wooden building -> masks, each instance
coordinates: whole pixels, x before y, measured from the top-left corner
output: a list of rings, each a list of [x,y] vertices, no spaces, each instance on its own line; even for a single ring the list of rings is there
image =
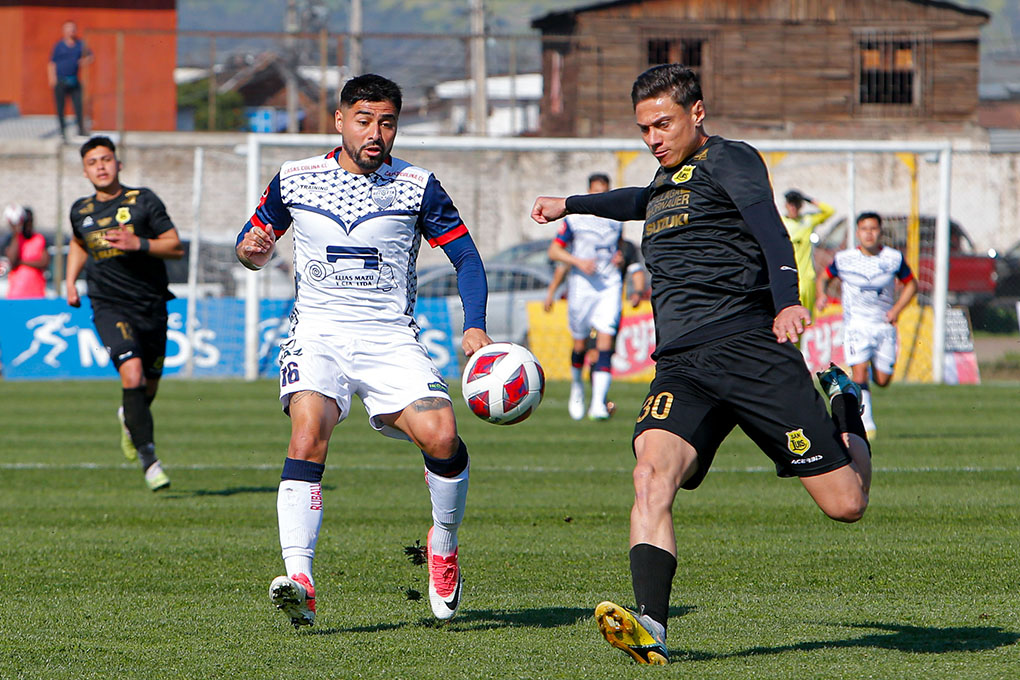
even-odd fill
[[[36,0],[18,3],[0,2],[0,42],[3,46],[4,68],[0,70],[0,103],[15,104],[22,115],[55,114],[54,95],[47,81],[47,66],[55,43],[61,39],[62,24],[69,20],[76,22],[79,35],[95,57],[80,73],[84,87],[85,116],[92,120],[92,129],[118,129],[118,110],[123,102],[123,126],[132,130],[173,130],[176,126],[176,87],[173,74],[176,63],[176,0]],[[73,110],[68,100],[65,111],[70,116]]]
[[[544,90],[541,119],[542,136],[632,136],[635,132],[629,89],[636,75],[654,64],[681,62],[699,72],[712,132],[731,136],[820,138],[967,135],[976,130],[979,66],[979,32],[990,16],[983,11],[934,0],[646,0],[614,0],[544,15],[531,23],[542,32]]]

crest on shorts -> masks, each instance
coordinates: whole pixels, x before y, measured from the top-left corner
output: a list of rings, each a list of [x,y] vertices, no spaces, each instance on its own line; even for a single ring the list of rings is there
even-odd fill
[[[131,219],[131,214],[129,208],[123,206],[118,208],[115,217],[116,221],[120,224],[124,224],[128,223]]]
[[[676,184],[684,183],[691,179],[696,166],[692,165],[684,165],[675,173],[671,177],[672,182]]]
[[[390,206],[394,201],[396,194],[396,189],[390,184],[374,186],[371,193],[372,200],[381,208],[384,209]]]
[[[811,442],[805,435],[802,428],[787,432],[786,433],[788,440],[788,448],[791,453],[798,456],[802,456],[811,448]]]

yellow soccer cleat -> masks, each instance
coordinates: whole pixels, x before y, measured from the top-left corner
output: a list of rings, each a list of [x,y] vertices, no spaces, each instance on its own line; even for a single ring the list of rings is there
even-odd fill
[[[669,654],[665,642],[665,630],[661,625],[646,615],[639,615],[632,611],[608,601],[604,601],[595,608],[595,617],[600,631],[610,645],[626,652],[638,663],[652,665],[665,665],[669,663]]]
[[[133,462],[137,460],[137,452],[134,446],[128,429],[125,422],[123,406],[118,408],[117,414],[121,427],[121,434],[120,445],[125,458],[129,461]]]

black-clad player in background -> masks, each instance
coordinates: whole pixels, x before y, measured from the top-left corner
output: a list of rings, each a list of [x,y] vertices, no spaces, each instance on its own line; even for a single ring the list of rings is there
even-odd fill
[[[633,441],[635,498],[630,523],[630,563],[637,613],[607,601],[597,605],[595,616],[606,640],[642,663],[663,664],[669,662],[665,641],[671,583],[678,562],[671,506],[679,489],[695,489],[702,481],[722,440],[737,425],[774,461],[779,476],[797,476],[822,511],[832,519],[847,522],[859,521],[867,506],[871,475],[870,452],[859,414],[859,396],[849,378],[833,366],[818,377],[831,398],[831,418],[795,344],[811,316],[799,303],[797,270],[790,240],[776,209],[766,166],[757,151],[747,144],[707,135],[702,126],[706,111],[696,74],[682,65],[655,66],[639,76],[631,89],[636,121],[645,143],[661,165],[649,186],[565,198],[539,197],[531,214],[541,224],[571,213],[588,213],[622,221],[644,219],[642,250],[650,276],[656,333],[656,374],[638,417]]]
[[[179,259],[185,254],[180,238],[160,199],[150,189],[125,187],[119,181],[120,162],[117,158],[115,145],[109,138],[98,136],[90,139],[81,147],[84,175],[93,185],[95,193],[77,200],[71,208],[70,217],[73,233],[67,263],[67,301],[76,308],[82,303],[74,282],[84,268],[96,329],[120,375],[123,391],[120,415],[122,427],[130,441],[121,441],[126,457],[140,461],[148,487],[154,491],[168,487],[170,482],[155,454],[151,405],[157,391],[165,357],[167,322],[166,302],[174,296],[168,291],[168,277],[164,259]]]

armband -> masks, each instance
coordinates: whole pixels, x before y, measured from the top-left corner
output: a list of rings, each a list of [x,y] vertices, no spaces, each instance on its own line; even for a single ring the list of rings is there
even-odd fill
[[[139,252],[147,252],[150,250],[150,246],[149,239],[143,237],[139,237]]]

